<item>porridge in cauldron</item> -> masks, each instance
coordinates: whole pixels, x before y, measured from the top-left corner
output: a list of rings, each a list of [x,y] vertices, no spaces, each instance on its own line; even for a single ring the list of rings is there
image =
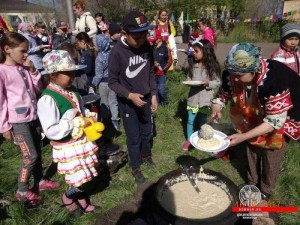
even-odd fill
[[[195,179],[195,181],[198,186],[200,190],[199,194],[195,191],[187,179],[186,175],[183,175],[175,179],[179,182],[168,181],[164,189],[161,193],[159,201],[163,208],[172,214],[178,216],[186,218],[195,219],[203,219],[213,217],[227,210],[231,203],[230,197],[228,195],[228,189],[224,183],[215,184],[214,182],[209,182],[202,180]],[[168,182],[172,183],[168,186]],[[199,176],[202,174],[200,172]]]

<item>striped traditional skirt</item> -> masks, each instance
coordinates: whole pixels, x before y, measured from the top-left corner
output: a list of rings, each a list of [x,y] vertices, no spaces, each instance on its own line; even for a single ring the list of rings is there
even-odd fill
[[[75,187],[78,187],[85,183],[89,181],[94,177],[98,175],[95,167],[98,162],[97,156],[95,154],[99,147],[93,142],[87,140],[86,135],[81,138],[76,140],[72,140],[68,142],[61,143],[53,141],[50,143],[53,147],[53,161],[58,163],[58,174],[65,174],[65,182]]]

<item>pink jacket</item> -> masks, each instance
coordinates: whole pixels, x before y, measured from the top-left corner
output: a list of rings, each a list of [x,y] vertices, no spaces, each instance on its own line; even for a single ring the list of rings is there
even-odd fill
[[[202,33],[202,39],[204,39],[209,40],[213,47],[215,44],[215,33],[212,28],[208,27],[206,27],[206,28]]]
[[[287,48],[282,45],[274,51],[271,56],[271,59],[284,63],[287,66],[299,74],[300,74],[300,49],[299,51],[297,47],[293,50]]]
[[[0,67],[0,122],[0,133],[4,133],[12,128],[12,123],[18,123],[29,122],[37,119],[37,96],[41,91],[43,87],[41,80],[41,75],[39,71],[32,73],[29,72],[28,68],[21,65],[12,66],[1,64]]]

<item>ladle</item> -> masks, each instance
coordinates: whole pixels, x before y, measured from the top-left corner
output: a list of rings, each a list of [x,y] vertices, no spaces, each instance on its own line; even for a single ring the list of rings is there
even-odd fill
[[[183,171],[186,175],[187,176],[190,183],[195,190],[199,195],[200,191],[200,190],[195,181],[189,172],[189,169],[187,167],[183,167]]]

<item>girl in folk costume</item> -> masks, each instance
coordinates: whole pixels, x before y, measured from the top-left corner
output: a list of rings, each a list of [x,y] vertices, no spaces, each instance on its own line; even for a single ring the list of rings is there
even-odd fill
[[[172,57],[176,65],[176,63],[178,58],[177,55],[177,49],[175,41],[176,31],[176,30],[173,23],[171,19],[168,19],[168,11],[165,9],[160,9],[158,14],[158,18],[157,21],[153,21],[152,24],[156,26],[156,29],[160,30],[162,38],[163,41],[167,43],[168,48],[170,49],[172,53]],[[173,70],[173,64],[169,69],[169,70]]]
[[[1,50],[2,60],[0,66],[0,120],[1,122],[0,131],[5,139],[10,140],[14,138],[21,150],[22,158],[22,164],[18,180],[18,190],[15,197],[20,201],[24,203],[26,207],[36,207],[41,201],[41,197],[37,192],[43,190],[50,190],[58,188],[59,184],[55,182],[43,179],[40,142],[41,138],[41,128],[37,116],[37,97],[40,93],[43,87],[41,80],[41,73],[34,67],[32,62],[28,58],[28,53],[29,42],[24,36],[18,33],[6,33],[1,40]],[[34,179],[34,189],[29,189],[28,184],[31,174]]]
[[[225,62],[225,70],[222,77],[222,84],[216,99],[213,100],[212,109],[212,118],[217,121],[222,117],[221,110],[230,100],[230,117],[233,125],[237,133],[229,136],[230,146],[234,146],[242,142],[246,141],[247,145],[248,173],[248,184],[255,185],[260,188],[264,198],[268,199],[271,195],[274,189],[280,170],[280,164],[283,159],[287,146],[286,140],[291,139],[296,140],[300,138],[300,130],[298,129],[300,124],[300,109],[299,107],[300,97],[297,92],[292,91],[293,87],[290,83],[290,78],[296,77],[294,72],[278,61],[272,60],[265,61],[260,58],[258,48],[251,44],[236,44],[230,51]],[[300,81],[294,81],[295,85],[300,85]]]
[[[71,186],[62,196],[62,201],[64,205],[70,212],[74,213],[80,211],[80,209],[84,212],[93,212],[96,207],[90,203],[86,190],[87,190],[88,182],[98,175],[95,167],[98,162],[96,155],[98,148],[94,142],[89,141],[83,133],[83,128],[90,124],[82,116],[89,117],[95,120],[96,114],[84,109],[82,100],[76,89],[72,87],[72,83],[75,77],[75,71],[83,68],[85,65],[76,65],[67,51],[61,50],[54,50],[46,55],[43,59],[43,63],[45,70],[42,74],[48,74],[47,78],[50,82],[47,87],[42,93],[42,96],[38,102],[38,113],[45,135],[51,140],[51,144],[53,148],[53,161],[58,163],[58,173],[65,175],[65,182]]]

